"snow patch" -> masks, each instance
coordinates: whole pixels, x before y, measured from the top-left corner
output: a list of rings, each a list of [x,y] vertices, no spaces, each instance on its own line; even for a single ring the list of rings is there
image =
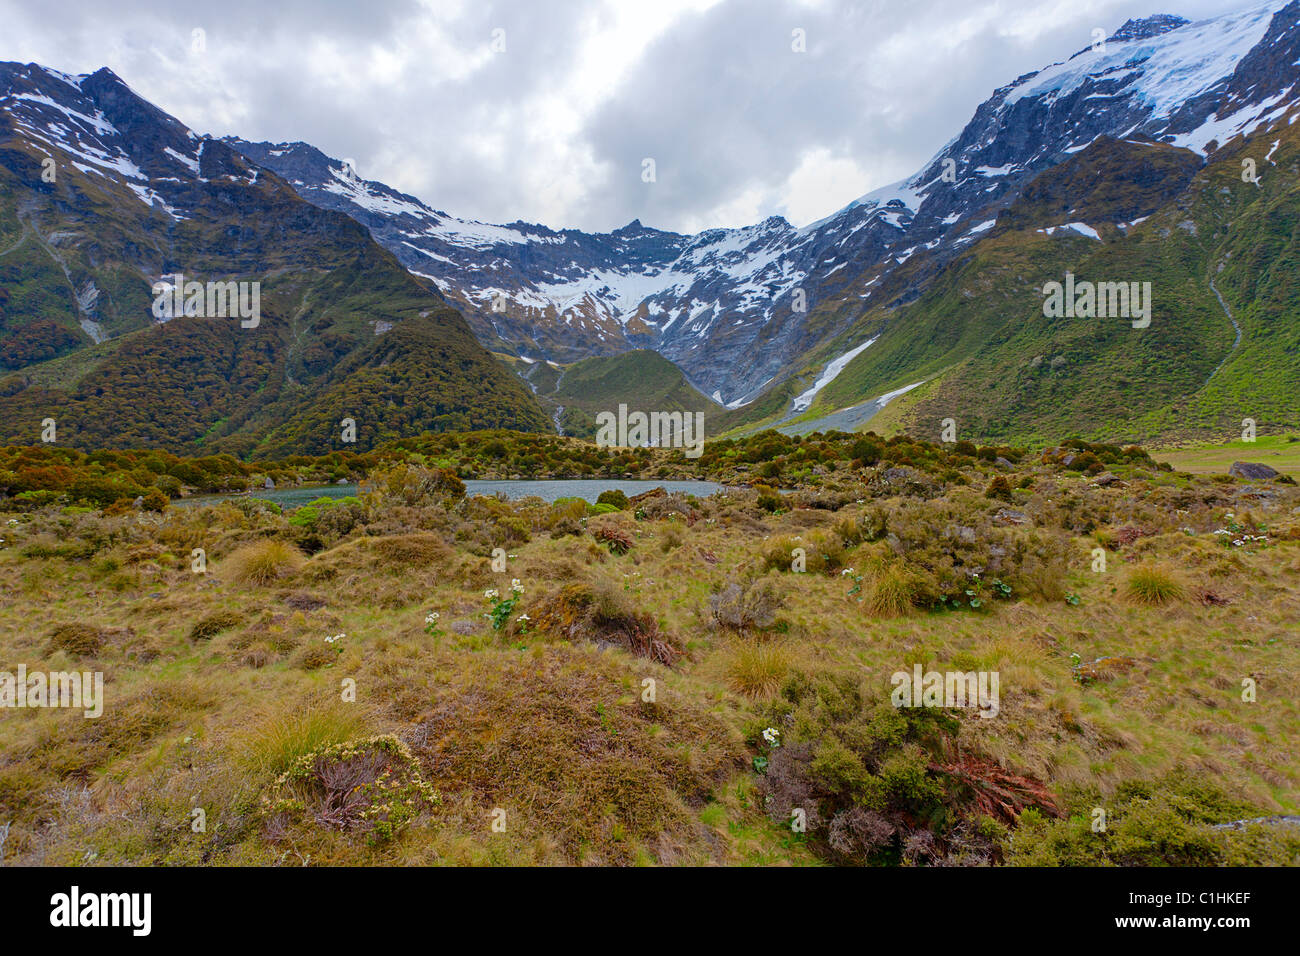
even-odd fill
[[[792,409],[797,412],[805,410],[809,407],[817,394],[840,374],[849,363],[877,340],[877,336],[872,338],[828,363],[821,375],[812,386],[793,400]]]

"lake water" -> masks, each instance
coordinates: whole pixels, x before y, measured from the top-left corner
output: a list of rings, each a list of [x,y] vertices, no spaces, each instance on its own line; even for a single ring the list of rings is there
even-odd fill
[[[566,497],[576,497],[592,502],[605,490],[621,490],[629,497],[657,488],[662,488],[670,493],[681,492],[703,497],[725,490],[723,485],[714,482],[690,480],[576,479],[522,480],[465,480],[467,495],[503,495],[512,500],[530,496],[540,497],[549,502]],[[359,494],[357,483],[321,486],[299,486],[254,492],[250,497],[275,501],[283,507],[297,507],[322,497],[338,498]],[[203,495],[172,502],[183,505],[203,505],[242,495]]]

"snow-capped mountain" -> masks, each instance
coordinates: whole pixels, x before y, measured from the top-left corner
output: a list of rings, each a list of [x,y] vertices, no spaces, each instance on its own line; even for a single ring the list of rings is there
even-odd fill
[[[33,64],[0,63],[0,106],[6,126],[52,158],[69,156],[75,169],[127,187],[145,205],[174,221],[188,218],[199,195],[195,186],[222,181],[255,184],[261,172],[239,154],[220,143],[196,134],[175,119],[138,97],[107,67],[89,75],[75,76]]]
[[[1205,156],[1296,107],[1300,64],[1300,2],[1276,2],[1194,23],[1168,14],[1128,22],[1107,39],[995,91],[961,132],[911,178],[862,197],[822,221],[797,229],[779,217],[742,229],[719,229],[688,236],[647,228],[638,221],[606,235],[517,223],[497,226],[459,219],[356,174],[308,145],[228,142],[255,162],[279,172],[312,202],[353,215],[410,269],[433,279],[448,299],[465,307],[479,337],[530,356],[564,360],[649,346],[678,363],[702,390],[733,406],[751,399],[769,383],[797,370],[790,362],[824,339],[841,333],[882,296],[906,302],[928,276],[987,232],[1029,179],[1105,136],[1169,143]],[[885,281],[914,255],[930,260],[901,283]],[[819,333],[811,332],[807,316],[820,308],[832,316]]]

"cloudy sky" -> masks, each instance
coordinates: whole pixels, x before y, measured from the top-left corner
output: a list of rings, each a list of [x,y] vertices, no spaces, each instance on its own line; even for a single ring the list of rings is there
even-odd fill
[[[1090,45],[1095,28],[1111,32],[1129,18],[1169,11],[1193,19],[1261,4],[1262,0],[596,0],[143,0],[133,3],[0,0],[0,60],[32,61],[78,74],[107,65],[140,93],[199,132],[261,140],[310,142],[332,156],[352,158],[361,177],[383,181],[452,214],[492,222],[524,221],[605,231],[639,218],[647,225],[689,232],[716,226],[743,226],[779,214],[799,226],[827,215],[865,192],[908,176],[953,136],[994,88]],[[655,160],[655,182],[642,181],[646,158]]]

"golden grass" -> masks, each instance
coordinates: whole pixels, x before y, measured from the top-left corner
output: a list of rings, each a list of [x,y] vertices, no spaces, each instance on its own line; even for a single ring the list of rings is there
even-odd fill
[[[726,668],[731,686],[746,697],[757,698],[773,696],[780,688],[790,670],[792,656],[780,643],[768,641],[739,641]]]
[[[287,542],[276,539],[265,539],[241,547],[230,554],[221,564],[222,571],[232,583],[256,586],[266,586],[292,576],[306,564],[306,558],[298,548]]]
[[[330,705],[294,703],[278,710],[256,716],[241,742],[243,762],[254,772],[264,775],[280,774],[297,758],[326,746],[344,742],[365,735],[365,719],[357,709],[343,704]]]
[[[1184,599],[1186,590],[1173,571],[1163,564],[1154,563],[1141,565],[1133,568],[1129,571],[1125,581],[1125,594],[1132,603],[1156,607],[1161,607]]]
[[[866,592],[865,603],[869,612],[878,617],[896,617],[910,613],[913,608],[913,600],[916,594],[917,585],[915,577],[899,564],[887,564],[866,583]]]
[[[1188,766],[1273,813],[1300,810],[1299,703],[1283,690],[1300,680],[1300,650],[1290,638],[1300,611],[1300,541],[1226,551],[1206,534],[1142,537],[1103,575],[1077,560],[1066,584],[1077,605],[1018,590],[1011,602],[990,601],[984,611],[931,614],[912,606],[911,572],[880,543],[860,546],[844,560],[864,574],[862,593],[841,575],[773,571],[782,605],[762,643],[739,639],[715,626],[707,602],[714,589],[763,561],[763,535],[814,534],[788,517],[695,523],[637,522],[646,542],[619,558],[575,536],[512,545],[509,571],[499,575],[451,533],[405,540],[382,555],[369,543],[347,542],[303,564],[290,545],[268,562],[235,557],[266,542],[244,545],[205,577],[157,556],[138,562],[125,582],[84,557],[23,557],[18,548],[0,549],[0,658],[52,669],[75,666],[74,649],[50,646],[50,627],[80,621],[110,636],[95,655],[112,679],[107,714],[97,722],[59,711],[17,711],[0,723],[0,821],[15,820],[5,860],[78,864],[90,850],[109,863],[390,864],[722,863],[807,864],[817,858],[767,819],[755,794],[751,738],[786,679],[803,670],[841,671],[887,690],[889,674],[918,662],[938,668],[996,670],[1002,677],[998,718],[963,717],[960,739],[1013,772],[1032,775],[1059,793],[1112,793],[1122,784]],[[391,732],[406,739],[445,802],[390,844],[377,847],[324,830],[291,848],[269,842],[256,810],[268,781],[295,757],[326,744]],[[482,619],[484,587],[507,589],[513,576],[527,589],[518,611],[532,614],[569,584],[590,588],[602,619],[648,614],[689,653],[670,669],[616,648],[547,633],[492,634]],[[337,632],[348,635],[324,667],[303,671],[294,658]],[[335,569],[309,585],[327,604],[297,609],[289,598],[308,587],[290,575],[315,565]],[[196,798],[208,809],[209,835],[181,828]],[[1123,657],[1131,664],[1100,664],[1086,686],[1075,679],[1072,654],[1085,663]],[[1129,597],[1131,582],[1155,569],[1157,601]],[[1256,703],[1241,701],[1241,679],[1263,674]],[[423,632],[428,612],[439,611],[441,638]],[[343,680],[356,680],[358,703],[341,701]],[[490,813],[507,810],[507,832],[493,833]],[[849,510],[823,519],[849,531]],[[1202,603],[1203,586],[1228,603]],[[77,798],[84,780],[94,781],[93,795]],[[665,552],[657,543],[671,533],[677,543]]]

